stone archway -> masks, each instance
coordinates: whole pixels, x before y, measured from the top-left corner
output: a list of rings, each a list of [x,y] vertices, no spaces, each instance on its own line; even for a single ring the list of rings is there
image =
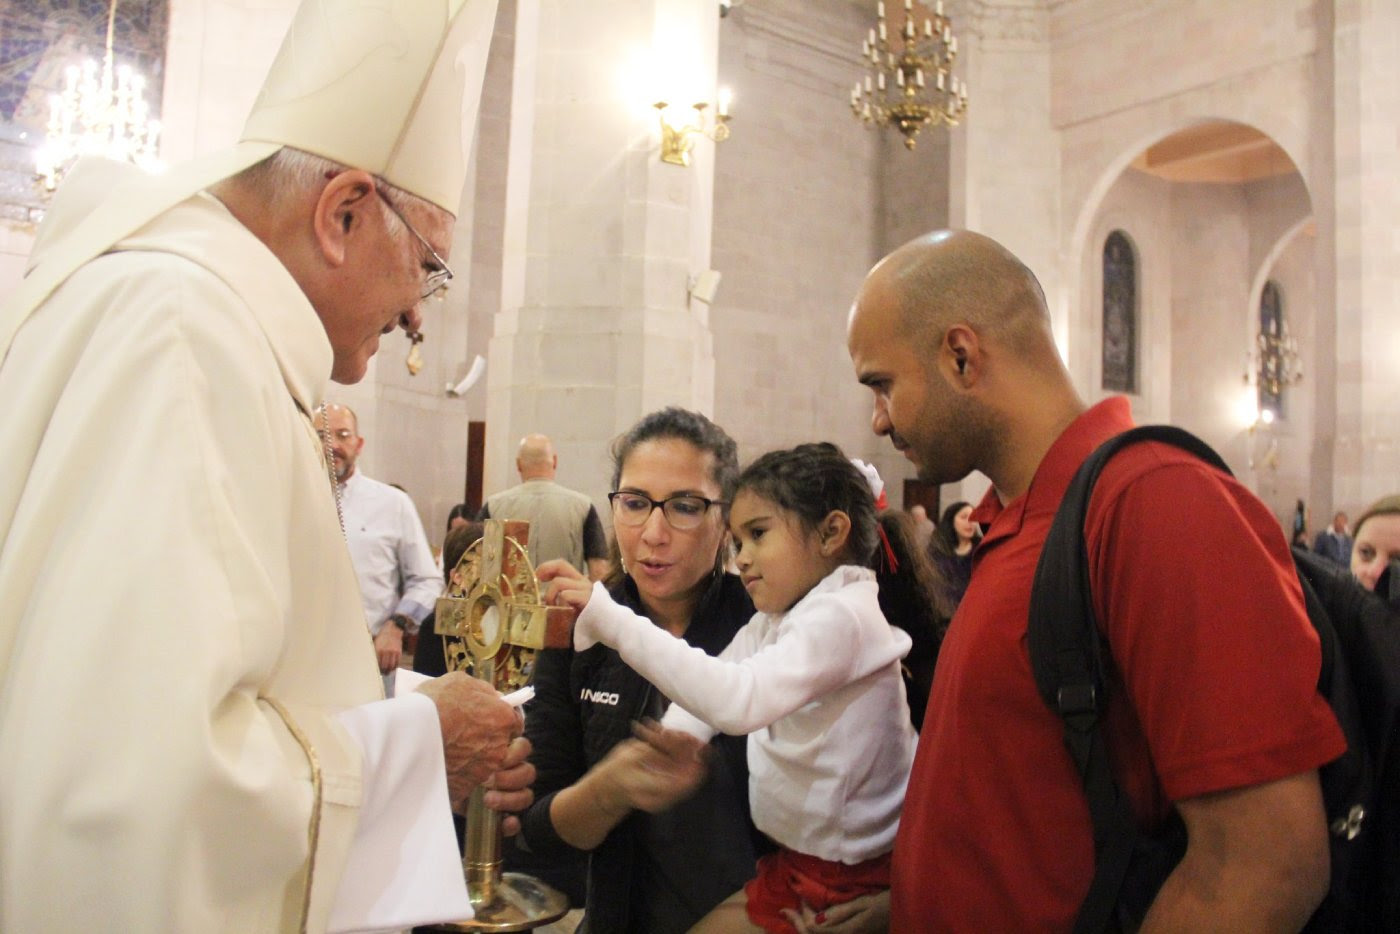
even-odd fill
[[[1169,421],[1201,434],[1280,512],[1308,493],[1312,405],[1298,405],[1299,419],[1265,439],[1244,413],[1246,359],[1257,327],[1256,305],[1263,281],[1282,256],[1288,259],[1291,292],[1301,301],[1294,313],[1310,324],[1315,279],[1311,252],[1300,263],[1297,249],[1314,207],[1301,171],[1281,145],[1256,127],[1230,120],[1179,121],[1167,134],[1140,135],[1113,155],[1074,218],[1067,323],[1070,366],[1082,393],[1091,401],[1112,394],[1101,386],[1103,246],[1111,231],[1123,231],[1135,245],[1140,278],[1139,341],[1140,380],[1131,396],[1139,421]],[[1286,471],[1278,469],[1283,457],[1288,458]]]

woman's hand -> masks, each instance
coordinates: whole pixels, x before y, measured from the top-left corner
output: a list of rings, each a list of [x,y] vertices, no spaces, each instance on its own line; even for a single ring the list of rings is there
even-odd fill
[[[707,774],[702,755],[705,746],[692,736],[656,726],[636,724],[633,729],[639,738],[621,741],[600,761],[588,778],[600,810],[610,814],[623,814],[634,809],[654,813],[665,810],[694,792]]]
[[[633,725],[640,738],[622,740],[576,783],[558,792],[550,802],[550,816],[556,831],[563,840],[578,849],[591,850],[600,844],[611,830],[636,809],[652,813],[666,809],[693,793],[705,778],[707,747],[693,736],[652,725]]]
[[[690,733],[665,728],[653,720],[633,723],[633,734],[644,746],[634,749],[637,772],[631,776],[630,795],[632,807],[654,814],[666,809],[693,794],[706,777],[708,745]]]
[[[888,889],[877,893],[858,897],[846,902],[831,906],[820,912],[815,912],[804,903],[800,912],[786,909],[781,912],[799,934],[881,934],[889,930],[890,916],[890,894]]]

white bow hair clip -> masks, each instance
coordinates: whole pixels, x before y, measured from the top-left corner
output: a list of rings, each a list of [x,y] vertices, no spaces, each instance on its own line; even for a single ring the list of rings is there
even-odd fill
[[[885,485],[876,468],[872,465],[859,459],[851,458],[851,462],[864,477],[869,485],[872,495],[878,505],[884,508],[882,503]]]

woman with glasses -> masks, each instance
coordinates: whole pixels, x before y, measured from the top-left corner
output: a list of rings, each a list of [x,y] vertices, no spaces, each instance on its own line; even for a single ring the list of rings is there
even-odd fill
[[[686,931],[752,876],[757,856],[767,849],[749,817],[745,738],[720,736],[709,744],[708,768],[701,767],[693,750],[681,750],[665,761],[654,748],[631,737],[635,720],[660,718],[670,702],[609,648],[600,644],[585,651],[548,650],[539,654],[534,682],[536,697],[527,710],[526,728],[537,773],[534,805],[522,815],[521,842],[541,857],[591,852],[584,929],[591,934],[630,932],[661,934]],[[604,582],[613,598],[660,627],[715,656],[755,612],[740,580],[724,571],[728,548],[726,513],[738,474],[736,446],[726,433],[700,414],[671,407],[646,416],[614,443],[611,503],[614,531],[613,570]],[[560,589],[592,587],[586,576],[560,561],[539,568],[551,599]],[[675,805],[675,782],[669,777],[650,785],[648,777],[687,770],[695,794]]]

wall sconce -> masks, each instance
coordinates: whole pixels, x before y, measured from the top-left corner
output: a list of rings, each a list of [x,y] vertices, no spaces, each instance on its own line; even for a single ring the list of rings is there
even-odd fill
[[[1275,416],[1274,412],[1266,407],[1259,411],[1258,419],[1246,428],[1246,449],[1248,470],[1253,471],[1261,466],[1271,471],[1277,471],[1279,456],[1279,441],[1273,431]],[[1262,442],[1263,447],[1262,454],[1258,447]]]
[[[707,102],[698,102],[692,105],[696,113],[695,123],[677,127],[667,120],[669,102],[659,101],[653,105],[658,112],[662,135],[660,159],[664,162],[682,166],[689,166],[691,152],[698,134],[718,143],[728,139],[730,134],[728,123],[730,119],[729,108],[732,98],[729,89],[720,89],[714,122],[710,128],[705,127],[705,112],[708,108]]]

